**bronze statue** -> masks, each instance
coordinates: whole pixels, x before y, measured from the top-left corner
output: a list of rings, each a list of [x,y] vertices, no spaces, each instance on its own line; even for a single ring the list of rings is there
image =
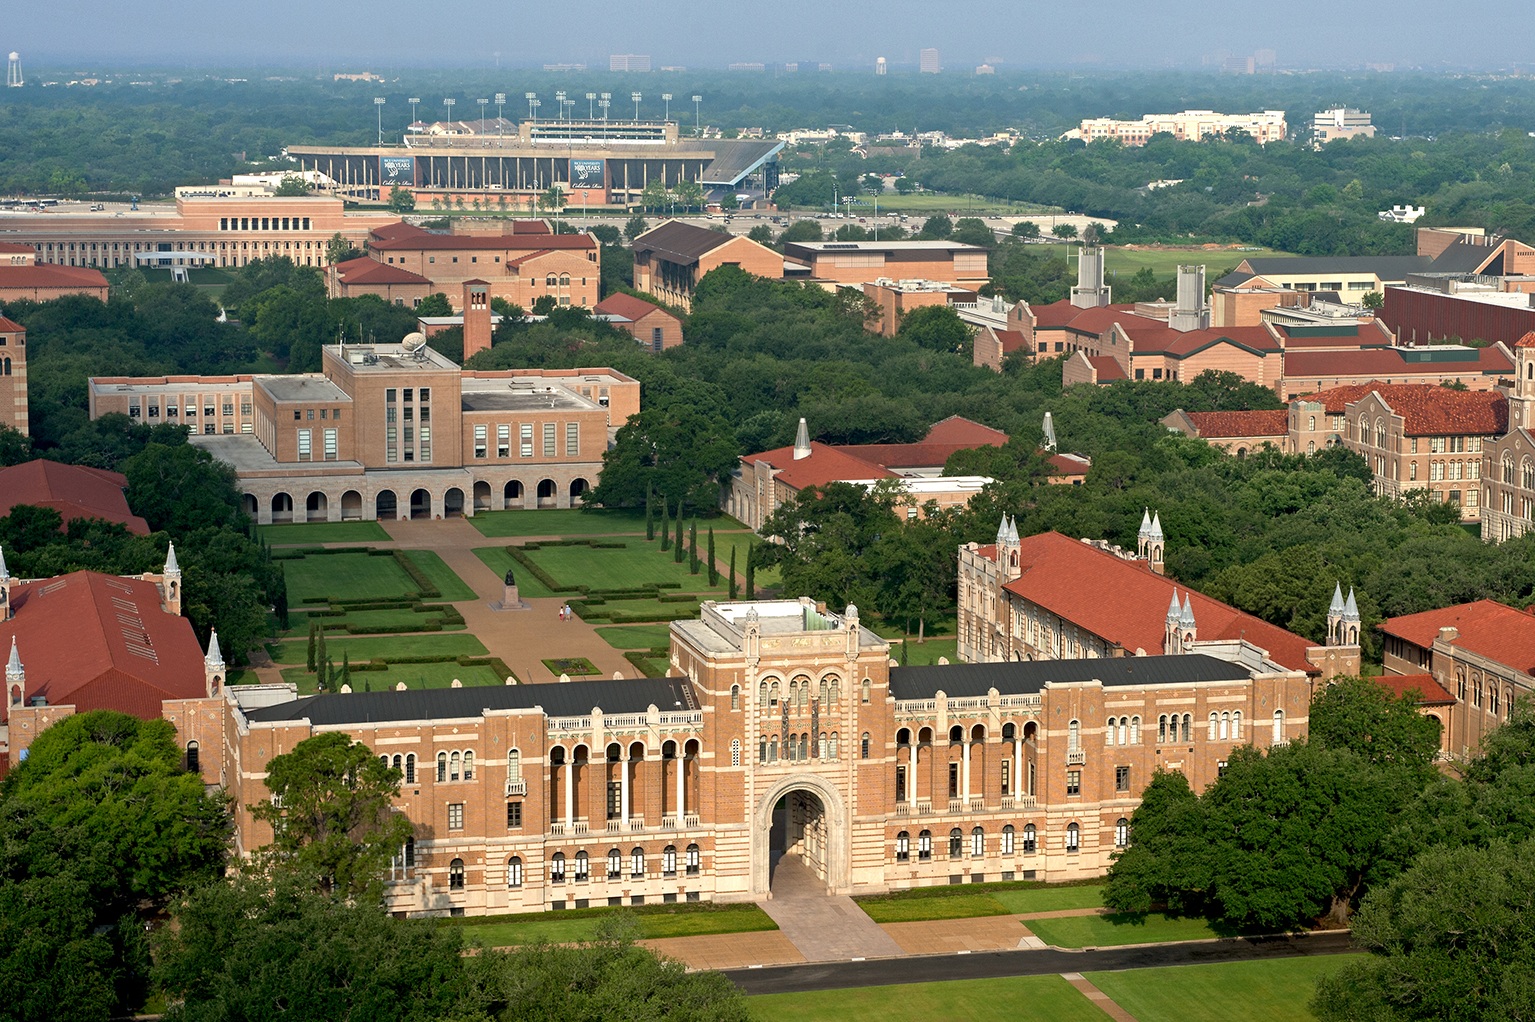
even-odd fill
[[[510,586],[515,585],[514,572],[509,568],[504,579],[506,585]]]

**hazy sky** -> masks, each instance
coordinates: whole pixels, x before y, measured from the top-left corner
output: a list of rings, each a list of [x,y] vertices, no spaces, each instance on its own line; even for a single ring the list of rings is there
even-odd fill
[[[966,72],[987,58],[1012,66],[1102,65],[1148,67],[1197,65],[1206,55],[1273,49],[1282,67],[1357,66],[1363,62],[1484,67],[1535,64],[1529,0],[1489,0],[1467,9],[1415,0],[1343,9],[1333,0],[1301,0],[1246,7],[1213,0],[1190,0],[1174,5],[1145,0],[1100,0],[1083,4],[1026,0],[900,0],[852,4],[802,0],[740,5],[710,0],[681,0],[649,5],[631,2],[544,3],[449,0],[355,2],[187,0],[61,0],[26,3],[16,0],[0,20],[0,51],[17,50],[37,66],[72,67],[106,62],[292,65],[358,70],[370,66],[494,66],[525,66],[553,62],[584,62],[605,67],[609,52],[649,53],[655,62],[704,69],[736,61],[827,61],[848,70],[885,55],[893,66],[915,64],[920,47],[937,46],[947,69]]]

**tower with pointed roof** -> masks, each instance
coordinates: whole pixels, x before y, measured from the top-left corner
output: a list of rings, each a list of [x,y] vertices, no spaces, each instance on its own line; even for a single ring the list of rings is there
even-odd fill
[[[1341,583],[1335,583],[1335,590],[1330,603],[1327,616],[1327,646],[1333,646],[1344,645],[1342,621],[1345,609],[1345,603],[1341,588]]]
[[[1516,378],[1509,394],[1509,430],[1535,428],[1535,330],[1524,335],[1514,346]]]
[[[1182,615],[1177,589],[1174,588],[1169,606],[1164,621],[1164,634],[1163,653],[1167,655],[1176,655],[1182,652],[1182,648],[1180,624]]]
[[[4,559],[3,547],[0,547],[0,622],[10,620],[14,615],[11,598],[13,583]]]
[[[219,643],[216,628],[210,631],[209,645],[204,660],[206,690],[209,697],[216,697],[221,694],[225,677],[226,667]]]
[[[1148,530],[1146,542],[1146,559],[1152,571],[1159,575],[1165,574],[1164,554],[1165,550],[1165,540],[1159,513],[1154,514]]]
[[[1189,652],[1197,639],[1197,626],[1189,593],[1186,590],[1179,618],[1180,648],[1181,652]]]
[[[1351,586],[1346,599],[1342,618],[1341,627],[1344,646],[1359,646],[1360,614],[1358,609],[1354,590]]]
[[[1020,541],[1015,518],[1004,515],[1000,524],[997,539],[997,562],[1000,567],[1001,582],[1006,582],[1018,577],[1021,573],[1020,558]]]
[[[6,671],[6,688],[8,704],[13,707],[24,706],[26,699],[25,672],[19,653],[16,639],[13,636]]]
[[[166,611],[179,616],[182,611],[182,577],[172,541],[168,546],[167,558],[162,573],[162,589]]]

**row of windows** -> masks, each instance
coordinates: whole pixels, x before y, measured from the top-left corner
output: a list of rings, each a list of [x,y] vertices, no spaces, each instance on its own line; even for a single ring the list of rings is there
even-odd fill
[[[822,679],[817,683],[807,676],[800,675],[790,681],[785,692],[779,680],[765,680],[759,683],[759,706],[769,709],[777,709],[781,702],[790,709],[807,707],[814,693],[814,699],[821,711],[836,706],[840,698],[840,679],[834,675]],[[872,682],[866,678],[861,685],[860,702],[868,704],[871,698]],[[731,710],[739,709],[739,686],[731,686]]]
[[[1486,700],[1487,708],[1491,715],[1496,716],[1500,714],[1500,688],[1495,679],[1486,682]],[[1478,674],[1471,677],[1469,688],[1472,706],[1482,708],[1484,704],[1484,678]],[[1460,702],[1467,702],[1468,690],[1468,682],[1464,671],[1459,669],[1456,673],[1457,697]],[[1510,687],[1506,691],[1501,702],[1501,710],[1505,715],[1512,707],[1515,697],[1514,690]]]
[[[1002,829],[997,847],[998,855],[1033,854],[1038,851],[1038,832],[1034,823],[1023,826],[1021,838],[1013,825],[1007,825]],[[984,827],[976,826],[969,833],[968,852],[969,858],[983,858],[987,853],[987,841]],[[955,826],[948,833],[948,859],[960,859],[966,856],[967,846],[963,831]],[[917,861],[930,861],[933,857],[933,836],[931,830],[921,830],[917,836],[915,853]],[[895,858],[897,862],[911,861],[913,852],[910,831],[901,831],[895,837]],[[1069,853],[1080,850],[1081,827],[1074,822],[1067,826],[1065,833],[1065,848]],[[1121,817],[1115,825],[1115,848],[1126,848],[1130,839],[1129,820]]]
[[[564,457],[576,457],[580,456],[580,423],[567,421],[564,425]],[[489,424],[476,424],[473,428],[473,455],[477,460],[489,457]],[[556,423],[542,423],[542,438],[543,458],[556,458],[559,436]],[[512,424],[496,424],[496,457],[502,459],[511,457]],[[525,458],[534,456],[534,432],[532,423],[521,423],[519,427],[519,455]],[[423,418],[426,412],[423,408]]]
[[[588,882],[591,878],[590,855],[582,849],[569,860],[563,852],[554,853],[549,862],[549,881],[553,884],[566,883],[567,867],[572,865],[571,878],[575,882]],[[679,856],[677,847],[669,844],[661,853],[660,871],[663,879],[678,876]],[[607,855],[605,880],[616,881],[624,878],[624,856],[619,848],[611,848]],[[628,878],[632,880],[645,879],[647,866],[644,848],[635,847],[628,856]],[[698,876],[701,872],[701,848],[696,844],[689,844],[685,850],[682,862],[687,876]],[[507,863],[507,886],[514,889],[523,886],[525,877],[524,864],[520,856],[512,856]],[[450,889],[462,889],[464,885],[462,859],[454,859],[450,865]]]
[[[826,760],[838,759],[839,737],[836,732],[829,733],[821,732],[813,748],[809,733],[787,736],[781,743],[778,735],[759,737],[759,763],[768,764],[784,761],[800,762],[815,758]],[[864,734],[861,747],[862,758],[868,759],[869,735]],[[732,748],[732,765],[740,765],[736,761],[739,750],[733,741]]]
[[[311,217],[220,217],[219,231],[242,230],[281,231],[300,230],[307,231],[311,229]]]

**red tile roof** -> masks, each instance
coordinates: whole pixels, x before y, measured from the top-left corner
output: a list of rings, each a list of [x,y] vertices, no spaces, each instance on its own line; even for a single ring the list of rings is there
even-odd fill
[[[1535,331],[1531,331],[1522,336],[1514,345],[1516,348],[1535,347]]]
[[[70,287],[98,289],[106,289],[109,283],[100,271],[92,268],[63,266],[48,263],[18,266],[0,265],[0,290],[26,288],[65,288]]]
[[[999,343],[1002,353],[1009,354],[1026,346],[1027,339],[1022,331],[1000,329],[987,327]]]
[[[595,240],[589,234],[549,234],[527,233],[487,235],[447,235],[424,232],[417,234],[397,234],[386,237],[378,237],[377,232],[369,244],[370,248],[381,251],[444,250],[470,250],[535,251],[559,249],[572,250],[588,250],[597,248]]]
[[[896,474],[852,454],[845,453],[845,449],[811,441],[811,455],[798,461],[794,459],[795,447],[791,445],[747,456],[742,460],[747,463],[766,462],[779,470],[776,478],[795,490],[824,486],[832,482],[888,478],[898,478]]]
[[[1280,436],[1288,434],[1288,410],[1247,411],[1192,412],[1186,413],[1202,438],[1226,438]]]
[[[1073,454],[1054,454],[1047,456],[1047,460],[1053,469],[1052,476],[1069,478],[1086,476],[1091,467],[1091,461],[1081,456]]]
[[[1010,439],[1006,433],[958,415],[952,415],[934,424],[923,439],[922,444],[961,444],[966,447],[1001,446]]]
[[[1457,700],[1430,674],[1413,674],[1409,675],[1384,675],[1374,678],[1375,682],[1399,699],[1411,692],[1416,692],[1419,697],[1416,702],[1419,706],[1453,705]]]
[[[132,514],[124,496],[127,481],[124,475],[102,469],[76,466],[40,459],[0,469],[0,517],[7,515],[18,504],[53,508],[60,513],[65,523],[75,518],[95,518],[123,524],[131,533],[148,536],[150,530],[144,518]]]
[[[1337,387],[1299,397],[1295,400],[1321,403],[1328,414],[1345,414],[1347,406],[1374,390],[1382,389],[1389,386],[1378,381]]]
[[[1084,356],[1093,368],[1100,383],[1128,379],[1127,375],[1116,359],[1110,356]]]
[[[3,316],[0,316],[0,332],[7,333],[20,333],[25,331],[25,327]]]
[[[1375,349],[1289,352],[1286,357],[1285,372],[1287,377],[1297,379],[1360,376],[1383,378],[1407,376],[1437,378],[1472,372],[1495,375],[1507,375],[1513,372],[1512,362],[1494,346],[1474,350],[1476,355],[1465,360],[1450,362],[1407,362],[1396,349]]]
[[[32,246],[23,244],[6,242],[0,242],[0,253],[15,254],[24,254],[35,255],[36,249]]]
[[[1430,384],[1378,386],[1373,389],[1393,412],[1403,417],[1404,434],[1409,436],[1444,435],[1502,435],[1508,428],[1508,404],[1505,395],[1495,391],[1461,391]]]
[[[1379,626],[1385,634],[1403,639],[1424,649],[1431,648],[1442,627],[1454,627],[1460,632],[1452,645],[1527,674],[1535,674],[1535,614],[1486,599],[1474,602],[1387,619]]]
[[[1315,674],[1318,670],[1305,656],[1315,643],[1156,574],[1142,561],[1129,561],[1059,533],[1049,532],[1022,539],[1020,546],[1021,576],[1003,587],[1132,654],[1139,649],[1156,656],[1162,652],[1165,635],[1165,618],[1174,590],[1189,594],[1196,622],[1197,640],[1246,640],[1265,650],[1271,659],[1287,668]]]
[[[1115,321],[1123,321],[1127,316],[1134,320],[1143,320],[1148,323],[1160,322],[1134,315],[1134,304],[1120,304],[1084,309],[1073,306],[1068,298],[1031,309],[1036,321],[1036,328],[1073,328],[1099,334]]]
[[[594,313],[619,316],[631,322],[636,322],[645,316],[661,310],[659,306],[632,295],[620,292],[610,295],[593,307]]]
[[[163,611],[158,586],[147,581],[114,577],[87,571],[79,571],[56,578],[23,583],[13,588],[14,618],[0,623],[0,644],[8,657],[13,637],[25,669],[28,700],[41,694],[50,705],[75,705],[79,710],[114,709],[145,719],[160,718],[162,700],[205,696],[203,655],[188,619]]]
[[[430,280],[403,267],[381,263],[368,256],[364,256],[336,264],[335,270],[342,284],[351,285],[413,284],[431,285]]]

